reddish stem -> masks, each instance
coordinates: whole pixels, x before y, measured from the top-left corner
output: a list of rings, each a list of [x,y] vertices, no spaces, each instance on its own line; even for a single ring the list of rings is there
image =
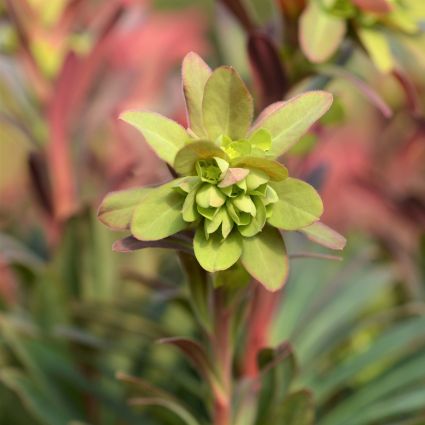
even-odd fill
[[[267,337],[271,320],[272,320],[276,304],[279,298],[278,294],[269,292],[257,283],[254,291],[252,304],[247,326],[247,335],[244,368],[244,375],[247,377],[254,378],[258,374],[257,361],[257,356],[259,351],[267,345]]]
[[[232,408],[231,404],[232,392],[232,361],[233,351],[231,337],[231,310],[226,306],[225,293],[220,289],[216,291],[214,310],[215,308],[215,322],[214,333],[212,336],[212,344],[216,365],[223,387],[223,392],[214,395],[214,412],[213,425],[231,425],[232,417]]]

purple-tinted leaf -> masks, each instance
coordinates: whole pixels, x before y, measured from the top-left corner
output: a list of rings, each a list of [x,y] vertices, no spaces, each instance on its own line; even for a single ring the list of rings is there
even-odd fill
[[[172,249],[188,253],[193,254],[190,244],[176,236],[171,236],[160,240],[154,241],[142,241],[137,239],[132,236],[129,236],[122,239],[120,239],[114,242],[112,249],[117,252],[125,253],[147,248],[155,248]]]
[[[303,233],[311,240],[319,244],[328,248],[337,250],[341,250],[345,247],[346,243],[346,239],[344,237],[334,230],[321,222],[316,222],[309,226],[305,227],[299,230]]]
[[[287,79],[276,47],[267,35],[259,32],[255,32],[250,34],[248,42],[248,54],[253,71],[260,88],[262,97],[262,107],[266,106],[282,99],[287,88]]]
[[[232,13],[238,20],[247,32],[251,32],[254,28],[254,25],[251,18],[248,13],[242,1],[240,0],[220,0]]]

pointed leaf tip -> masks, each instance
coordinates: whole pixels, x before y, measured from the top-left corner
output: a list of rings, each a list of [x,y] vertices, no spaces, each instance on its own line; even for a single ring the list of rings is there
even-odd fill
[[[134,127],[142,133],[146,141],[160,158],[172,166],[177,152],[191,139],[186,130],[178,123],[168,118],[156,113],[143,111],[130,110],[124,112],[119,115],[120,119]]]
[[[250,131],[250,134],[254,133],[257,129],[262,128],[269,131],[272,137],[272,147],[269,152],[275,157],[282,155],[292,147],[309,129],[312,125],[328,111],[331,106],[333,101],[333,97],[331,93],[324,91],[310,91],[294,97],[284,102],[278,102],[269,106],[259,117]]]

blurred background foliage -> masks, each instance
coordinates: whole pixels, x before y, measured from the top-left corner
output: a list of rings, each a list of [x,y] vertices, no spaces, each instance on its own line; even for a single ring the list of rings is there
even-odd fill
[[[3,0],[0,9],[0,424],[84,425],[208,423],[208,406],[204,404],[206,388],[195,369],[175,348],[153,342],[170,336],[200,337],[188,298],[186,280],[175,254],[164,250],[145,250],[126,254],[112,252],[111,245],[117,238],[96,221],[96,208],[104,194],[111,190],[160,182],[170,178],[167,168],[157,160],[138,134],[115,119],[122,110],[132,108],[155,109],[185,124],[179,72],[182,56],[194,49],[212,65],[233,64],[257,94],[257,108],[306,89],[325,88],[335,94],[336,102],[330,113],[294,148],[286,164],[292,174],[306,178],[320,190],[325,202],[325,221],[350,237],[342,262],[303,257],[314,248],[297,236],[289,244],[295,267],[284,290],[272,298],[253,285],[254,304],[248,315],[248,327],[235,330],[239,350],[235,368],[238,395],[242,397],[249,370],[257,360],[262,368],[259,413],[254,424],[384,425],[417,425],[425,423],[425,35],[399,35],[390,43],[395,69],[383,74],[351,31],[335,54],[327,63],[313,64],[301,52],[297,35],[299,18],[307,2],[299,0],[152,0],[49,0]],[[129,395],[160,395],[167,409],[128,406]],[[276,411],[267,395],[277,387],[282,407]],[[422,30],[425,25],[423,9],[414,9]],[[399,0],[408,8],[419,2]],[[271,349],[245,351],[245,346]]]

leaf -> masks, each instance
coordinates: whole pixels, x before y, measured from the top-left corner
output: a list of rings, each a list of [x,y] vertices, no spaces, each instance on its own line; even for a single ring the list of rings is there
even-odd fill
[[[264,158],[252,157],[243,157],[236,159],[233,163],[233,165],[262,171],[269,176],[271,180],[278,181],[285,180],[288,176],[288,172],[287,168],[278,162],[274,160]]]
[[[321,6],[318,1],[310,1],[307,7],[301,15],[299,29],[299,39],[302,51],[311,62],[316,63],[320,63],[325,61],[331,57],[336,51],[340,45],[344,37],[346,30],[346,23],[344,19],[335,16],[325,11]]]
[[[303,181],[293,178],[288,178],[280,183],[271,183],[271,185],[278,195],[279,200],[271,206],[271,215],[268,221],[272,226],[285,230],[298,230],[318,221],[323,212],[323,204],[320,196],[312,186]]]
[[[195,174],[196,167],[195,169],[196,162],[200,160],[211,159],[215,157],[227,159],[226,153],[213,143],[208,141],[199,141],[188,144],[177,152],[173,166],[177,173],[184,175],[191,175]]]
[[[391,0],[352,0],[353,3],[361,9],[366,12],[376,13],[379,14],[384,14],[388,13],[392,11],[394,7],[391,3]]]
[[[292,347],[287,341],[274,348],[264,348],[259,351],[257,358],[258,367],[260,372],[258,378],[259,383],[261,390],[259,397],[258,417],[256,423],[261,424],[273,424],[276,417],[276,412],[285,398],[294,380],[297,370],[297,366]]]
[[[231,233],[227,238],[223,239],[217,233],[210,236],[208,240],[205,238],[205,234],[203,228],[199,227],[196,232],[194,240],[194,249],[195,255],[201,266],[206,270],[210,272],[214,272],[227,269],[237,262],[242,253],[242,243],[240,235],[236,232]]]
[[[119,191],[109,193],[103,200],[98,210],[97,216],[100,221],[107,226],[115,230],[124,230],[129,229],[132,216],[135,208],[147,195],[152,189],[148,188],[133,188],[125,190]]]
[[[182,179],[178,179],[166,184],[151,190],[149,194],[144,199],[135,209],[131,222],[131,232],[134,237],[140,240],[147,241],[156,241],[172,235],[186,228],[189,225],[183,219],[181,210],[184,201],[184,197],[177,190],[172,188]]]
[[[142,241],[137,239],[132,236],[125,237],[114,242],[112,249],[117,252],[125,253],[147,248],[155,248],[172,249],[176,250],[194,254],[190,244],[186,241],[177,237],[177,235],[173,235],[158,241]]]
[[[215,141],[220,135],[225,135],[234,140],[242,139],[246,134],[250,126],[253,114],[253,100],[249,92],[244,83],[234,69],[230,67],[220,67],[212,73],[205,86],[204,96],[202,105],[204,126],[211,140]]]
[[[310,91],[299,95],[285,102],[270,105],[259,117],[250,131],[250,135],[259,128],[263,128],[269,131],[272,137],[272,147],[269,153],[276,157],[280,156],[288,150],[305,134],[312,124],[328,111],[334,99],[330,93],[322,91]]]
[[[143,135],[146,141],[160,158],[172,166],[177,153],[186,143],[190,141],[190,137],[184,128],[174,121],[156,113],[139,111],[127,111],[120,114],[120,119],[137,128]]]
[[[206,138],[207,136],[203,123],[202,112],[202,103],[205,85],[208,79],[211,74],[211,70],[208,65],[204,62],[200,56],[193,52],[189,52],[184,58],[182,66],[182,73],[183,87],[188,115],[189,128],[200,138]]]
[[[315,411],[314,407],[313,396],[311,392],[304,389],[293,393],[288,396],[283,403],[283,404],[277,413],[278,423],[289,425],[313,425],[315,418]]]
[[[340,250],[344,249],[346,244],[346,240],[344,237],[334,230],[321,222],[316,222],[299,230],[303,233],[311,240],[321,245],[331,249]]]
[[[129,400],[129,404],[136,406],[159,406],[163,407],[172,412],[177,416],[187,425],[199,425],[199,423],[189,411],[184,407],[176,401],[168,399],[157,398],[151,397],[150,398],[146,397],[147,398],[134,398]]]
[[[378,30],[369,28],[359,28],[357,32],[360,39],[363,45],[367,51],[371,59],[380,72],[387,73],[394,69],[394,60],[391,51],[390,45],[384,33]]]
[[[197,342],[188,338],[172,337],[170,338],[164,338],[158,341],[159,343],[173,345],[179,349],[192,363],[195,367],[200,375],[204,377],[209,383],[212,389],[216,393],[221,393],[223,390],[220,383],[218,381],[214,368],[203,347]]]
[[[279,231],[266,225],[262,231],[253,237],[249,238],[243,238],[243,250],[241,258],[241,262],[251,276],[252,276],[269,290],[273,292],[283,287],[288,275],[288,260],[283,239]]]
[[[65,410],[61,410],[61,406],[57,406],[48,396],[35,385],[34,381],[20,371],[9,368],[4,368],[0,373],[0,382],[1,382],[16,393],[23,404],[41,423],[48,425],[67,425],[72,418],[72,416]]]
[[[365,81],[356,75],[351,72],[337,66],[328,65],[320,69],[324,74],[339,78],[342,78],[354,85],[366,98],[366,99],[378,109],[380,110],[384,117],[388,118],[392,116],[393,112],[390,107],[375,89],[371,86]]]

